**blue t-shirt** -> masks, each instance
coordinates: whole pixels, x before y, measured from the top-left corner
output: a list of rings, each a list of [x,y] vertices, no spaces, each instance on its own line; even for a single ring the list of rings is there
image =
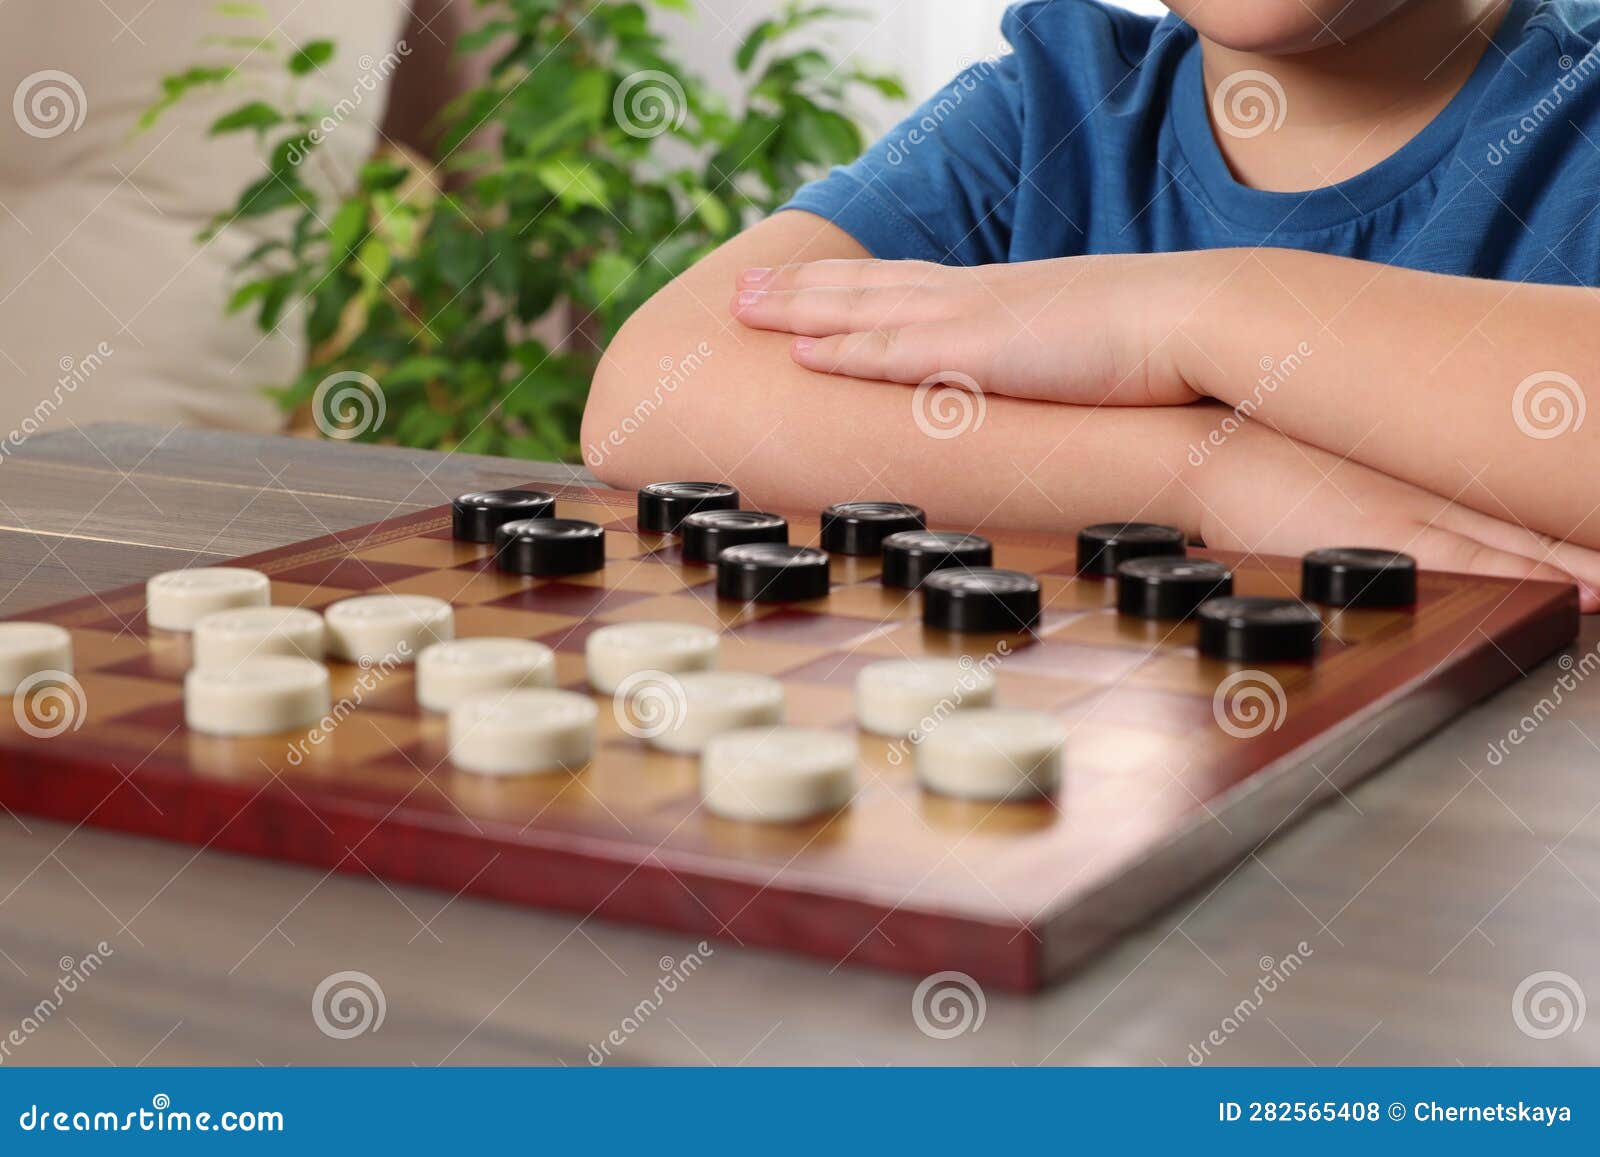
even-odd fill
[[[1013,52],[970,67],[855,162],[802,189],[789,205],[837,223],[876,256],[972,265],[1089,254],[1174,251],[1241,246],[1298,248],[1447,273],[1561,284],[1600,284],[1600,0],[1515,0],[1469,81],[1432,123],[1395,154],[1348,181],[1304,193],[1253,190],[1234,179],[1213,136],[1196,33],[1173,16],[1158,21],[1090,0],[1037,0],[1010,8],[1002,25]],[[1271,132],[1281,98],[1268,75],[1244,73],[1223,81],[1218,126],[1240,132]]]

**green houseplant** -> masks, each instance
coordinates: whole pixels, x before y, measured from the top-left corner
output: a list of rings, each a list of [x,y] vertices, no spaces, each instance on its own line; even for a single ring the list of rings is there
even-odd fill
[[[414,159],[383,153],[365,164],[353,186],[329,193],[307,178],[332,110],[304,102],[295,79],[335,65],[337,46],[318,40],[283,53],[284,98],[243,102],[212,123],[211,134],[254,132],[261,142],[265,172],[210,224],[208,234],[244,218],[281,217],[282,229],[244,258],[228,311],[250,310],[260,328],[302,325],[314,354],[303,373],[272,390],[284,407],[311,415],[325,434],[425,447],[548,458],[573,458],[587,385],[603,345],[655,290],[756,217],[774,210],[807,176],[859,154],[864,139],[848,103],[866,87],[893,99],[904,95],[894,78],[836,64],[814,46],[816,33],[856,13],[795,0],[748,31],[735,58],[744,91],[726,103],[676,63],[643,4],[610,0],[478,0],[488,21],[457,45],[460,52],[491,54],[487,81],[447,109],[442,127],[443,180],[424,180]],[[229,84],[232,68],[207,65],[167,78],[146,123],[194,89]],[[531,332],[554,309],[564,309],[571,338],[552,348]],[[247,20],[265,15],[247,4],[229,3],[219,10]],[[658,7],[687,11],[690,0],[653,0]]]

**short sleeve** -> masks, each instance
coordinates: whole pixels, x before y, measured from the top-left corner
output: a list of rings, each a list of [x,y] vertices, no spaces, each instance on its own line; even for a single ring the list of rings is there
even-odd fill
[[[1015,52],[969,66],[855,161],[802,188],[784,208],[804,210],[828,220],[848,232],[874,256],[885,259],[917,259],[955,265],[991,264],[1007,260],[1023,143],[1021,66]]]

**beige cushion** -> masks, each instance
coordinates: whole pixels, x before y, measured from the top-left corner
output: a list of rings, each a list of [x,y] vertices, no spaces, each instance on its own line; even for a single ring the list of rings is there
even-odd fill
[[[296,314],[264,339],[247,316],[222,317],[222,308],[235,283],[230,267],[265,235],[261,221],[230,229],[203,248],[194,238],[207,219],[265,171],[251,134],[209,139],[205,127],[221,113],[252,97],[279,101],[288,88],[282,58],[255,53],[225,92],[199,94],[168,112],[151,131],[134,136],[137,115],[159,94],[159,77],[198,64],[233,64],[245,50],[200,43],[204,37],[253,31],[260,25],[217,15],[215,0],[27,0],[0,4],[0,100],[12,98],[27,77],[46,69],[68,73],[81,87],[85,109],[80,126],[41,137],[24,131],[8,102],[0,108],[0,455],[9,452],[8,432],[65,429],[94,421],[127,420],[268,431],[282,427],[282,415],[260,388],[292,379],[306,355]],[[284,47],[327,37],[338,45],[334,59],[303,83],[326,108],[358,96],[360,102],[323,145],[331,169],[348,176],[373,151],[388,85],[365,91],[360,78],[395,51],[407,10],[401,0],[264,0]],[[34,132],[49,134],[59,128],[42,114]],[[37,94],[44,77],[22,94]]]

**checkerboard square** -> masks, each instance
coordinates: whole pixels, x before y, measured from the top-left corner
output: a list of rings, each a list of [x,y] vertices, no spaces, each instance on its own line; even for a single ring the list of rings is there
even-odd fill
[[[1198,627],[1193,621],[1149,620],[1120,615],[1111,610],[1073,615],[1047,634],[1052,641],[1111,647],[1124,647],[1149,653],[1161,650],[1196,647],[1198,640]]]
[[[743,604],[716,599],[714,595],[697,592],[685,592],[678,596],[656,596],[606,612],[599,617],[612,622],[643,621],[656,620],[699,623],[720,631],[732,629],[759,619],[773,612],[772,608],[758,604]]]
[[[474,560],[492,556],[492,545],[464,542],[451,538],[442,540],[411,538],[357,551],[355,557],[372,562],[390,562],[414,567],[449,568]]]
[[[583,617],[602,614],[651,597],[645,592],[616,590],[565,582],[557,580],[522,588],[492,601],[491,606]]]
[[[783,607],[752,621],[730,628],[729,634],[747,641],[789,642],[804,645],[847,647],[863,642],[890,629],[890,625],[868,619],[841,618],[799,608],[802,604]]]
[[[493,569],[480,571],[457,568],[426,572],[391,584],[387,591],[396,594],[416,594],[439,598],[460,607],[485,604],[537,585],[539,580],[506,574]]]
[[[1099,688],[1073,700],[1062,709],[1061,716],[1070,725],[1086,721],[1115,724],[1179,735],[1202,731],[1213,719],[1211,697],[1189,694],[1183,694],[1135,686],[1115,685],[1108,688]]]
[[[536,639],[569,625],[572,621],[570,616],[540,613],[493,606],[457,607],[454,614],[457,637],[486,636]]]
[[[351,596],[352,592],[345,588],[330,586],[320,586],[281,581],[274,578],[271,584],[270,598],[273,606],[300,607],[320,611],[332,603]]]
[[[707,567],[676,567],[643,558],[637,559],[610,561],[601,571],[572,576],[566,576],[564,580],[582,585],[603,586],[610,589],[639,591],[654,594],[667,594],[685,590],[710,590],[714,585],[714,573]]]
[[[344,556],[301,565],[275,573],[278,580],[326,588],[330,587],[364,592],[382,593],[388,584],[421,574],[427,568],[390,562],[373,561],[351,556]]]
[[[1074,678],[1097,683],[1108,683],[1127,676],[1146,661],[1146,653],[1140,650],[1099,647],[1060,642],[1047,637],[1033,646],[1017,650],[1003,660],[1006,670],[1013,673],[1035,673],[1047,676]]]

